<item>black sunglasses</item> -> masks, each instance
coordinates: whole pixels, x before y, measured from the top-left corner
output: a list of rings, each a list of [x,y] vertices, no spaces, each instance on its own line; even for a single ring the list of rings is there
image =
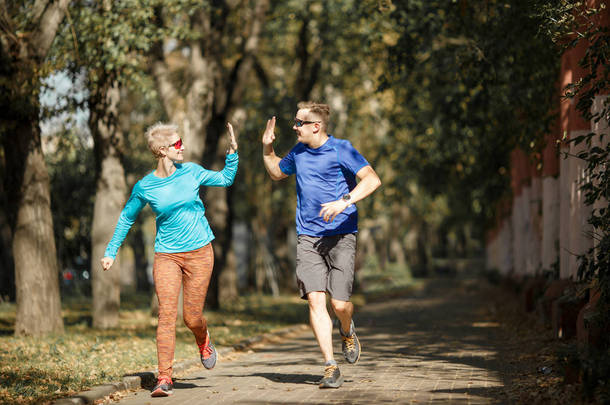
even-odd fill
[[[303,125],[316,123],[320,123],[322,121],[308,121],[302,120],[295,118],[294,123],[295,126],[298,127],[302,127]]]

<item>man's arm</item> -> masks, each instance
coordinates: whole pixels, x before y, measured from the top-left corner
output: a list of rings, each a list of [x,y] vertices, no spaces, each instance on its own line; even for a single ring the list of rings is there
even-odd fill
[[[377,188],[381,186],[381,181],[377,174],[370,165],[364,167],[357,172],[356,177],[360,180],[356,186],[350,193],[350,199],[349,203],[355,203],[365,198],[375,191]]]
[[[355,203],[365,198],[377,189],[381,185],[381,181],[376,173],[370,165],[367,165],[359,170],[356,175],[359,181],[355,188],[350,191],[350,200],[346,201],[342,199],[322,204],[322,208],[318,216],[322,216],[325,222],[332,222],[336,216],[344,210],[351,204]]]
[[[274,180],[280,180],[289,176],[282,172],[279,166],[281,159],[274,153],[273,144],[275,137],[274,133],[276,118],[272,117],[273,118],[267,121],[267,125],[262,137],[263,149],[263,157],[264,165],[270,177]]]

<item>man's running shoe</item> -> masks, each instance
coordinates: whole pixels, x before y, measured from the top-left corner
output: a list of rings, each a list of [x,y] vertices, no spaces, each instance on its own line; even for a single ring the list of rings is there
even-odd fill
[[[344,380],[337,365],[326,365],[323,378],[320,380],[319,385],[320,388],[339,388],[343,384]]]
[[[164,376],[160,376],[157,381],[157,385],[152,389],[151,394],[152,397],[167,397],[173,393],[173,383],[170,377]]]
[[[350,326],[350,334],[347,336],[343,334],[341,327],[339,327],[340,333],[342,340],[342,350],[345,358],[348,363],[353,364],[357,363],[360,357],[361,348],[359,340],[356,334],[354,324],[352,319]]]
[[[214,345],[211,343],[210,338],[209,331],[207,334],[206,342],[200,346],[199,344],[200,358],[203,365],[206,369],[211,369],[215,366],[217,359],[217,352]]]

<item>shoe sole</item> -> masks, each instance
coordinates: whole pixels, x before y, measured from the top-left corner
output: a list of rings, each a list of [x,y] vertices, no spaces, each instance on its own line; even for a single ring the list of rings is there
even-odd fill
[[[205,363],[204,364],[202,360],[202,365],[203,365],[205,369],[210,370],[214,368],[218,361],[219,357],[218,351],[216,349],[214,345],[214,350],[216,354],[216,359],[211,367],[206,366]]]
[[[213,369],[218,361],[219,357],[218,352],[213,344],[211,343],[210,339],[209,329],[207,332],[208,339],[210,343],[209,344],[213,347],[215,354],[215,358],[216,358],[213,365],[210,367],[206,366],[202,358],[201,362],[205,369],[209,370]]]
[[[344,381],[343,376],[340,376],[335,383],[323,383],[319,385],[319,388],[323,389],[326,388],[338,388],[342,385]]]
[[[215,367],[216,363],[216,362],[211,366],[207,366],[207,365],[202,363],[202,364],[206,370],[211,370]]]
[[[346,358],[347,363],[353,365],[357,364],[359,360],[360,356],[359,354],[358,358],[357,358],[352,362],[351,362]]]
[[[166,397],[172,394],[173,392],[173,390],[168,391],[164,391],[160,389],[156,390],[151,393],[151,397]]]

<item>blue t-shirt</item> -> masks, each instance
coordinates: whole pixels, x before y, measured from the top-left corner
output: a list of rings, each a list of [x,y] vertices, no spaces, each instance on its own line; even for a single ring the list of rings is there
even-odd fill
[[[199,186],[229,186],[233,183],[237,170],[239,156],[235,153],[226,156],[224,169],[220,171],[208,170],[194,163],[175,164],[176,170],[172,175],[166,178],[157,177],[152,172],[137,182],[128,201],[121,213],[113,236],[106,249],[104,256],[115,258],[118,250],[142,208],[148,203],[156,216],[156,227],[155,252],[171,253],[192,251],[204,246],[213,240],[214,236],[205,216],[205,208],[199,196]]]
[[[287,175],[296,174],[297,199],[296,220],[297,235],[326,236],[351,233],[357,232],[357,210],[355,205],[348,207],[331,222],[326,222],[319,215],[323,203],[335,201],[351,191],[356,185],[356,173],[362,168],[369,165],[365,158],[355,149],[349,141],[335,138],[329,134],[329,139],[317,149],[312,148],[302,143],[295,145],[289,153],[280,161],[279,166],[282,172]]]

